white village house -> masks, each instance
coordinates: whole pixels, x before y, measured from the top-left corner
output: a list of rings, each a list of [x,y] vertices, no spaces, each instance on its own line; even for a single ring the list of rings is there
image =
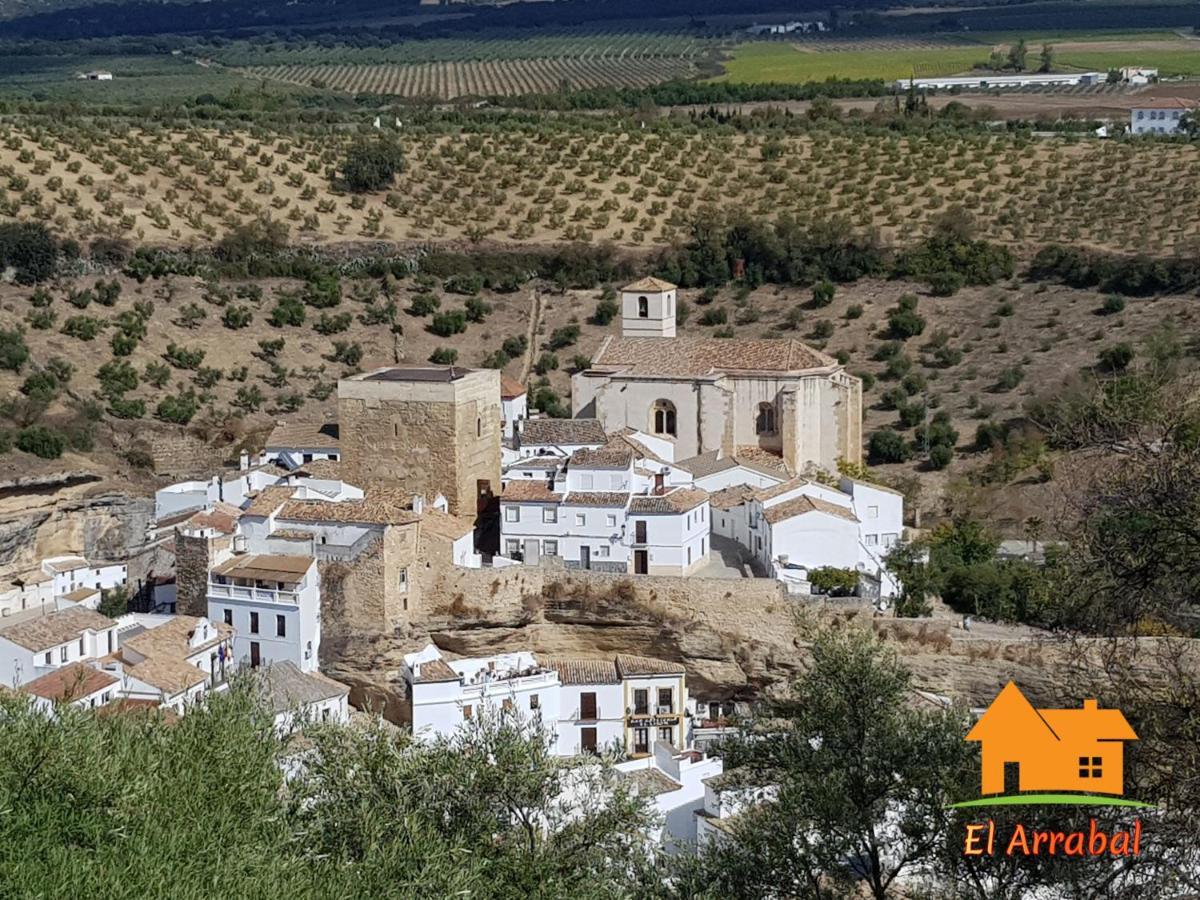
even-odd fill
[[[1130,110],[1130,132],[1135,135],[1175,135],[1183,132],[1184,117],[1189,115],[1194,118],[1200,110],[1200,105],[1195,101],[1173,97],[1163,97],[1137,103]]]
[[[406,681],[414,736],[420,739],[451,736],[467,721],[488,711],[511,710],[528,719],[536,718],[554,734],[558,753],[565,756],[611,750],[634,757],[648,756],[657,740],[679,751],[689,747],[686,677],[682,665],[649,658],[619,654],[613,659],[540,659],[531,653],[520,652],[475,659],[448,660],[431,644],[421,651],[405,656],[403,675]]]

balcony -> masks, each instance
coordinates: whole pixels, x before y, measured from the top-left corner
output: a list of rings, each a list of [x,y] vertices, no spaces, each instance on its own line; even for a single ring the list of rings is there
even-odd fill
[[[295,591],[283,590],[254,586],[246,586],[208,581],[207,590],[208,597],[216,600],[225,599],[248,602],[295,605],[299,605],[299,593]]]

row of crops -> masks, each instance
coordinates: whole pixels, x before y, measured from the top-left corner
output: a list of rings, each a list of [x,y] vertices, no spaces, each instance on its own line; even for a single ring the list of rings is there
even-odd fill
[[[420,64],[334,65],[285,65],[248,67],[241,70],[245,75],[341,92],[444,99],[463,97],[507,96],[551,92],[559,90],[605,86],[641,87],[695,75],[697,70],[693,60],[682,57],[581,56],[573,58],[546,58],[424,63]]]
[[[714,42],[687,34],[635,32],[590,32],[586,33],[565,33],[508,39],[466,40],[442,39],[407,41],[380,46],[356,46],[345,44],[282,42],[265,44],[240,42],[225,45],[210,56],[225,65],[239,67],[351,64],[363,65],[515,60],[583,58],[675,58],[696,59],[714,47]]]

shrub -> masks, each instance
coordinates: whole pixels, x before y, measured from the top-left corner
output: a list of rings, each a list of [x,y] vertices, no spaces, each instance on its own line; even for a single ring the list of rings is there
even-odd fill
[[[16,442],[16,446],[23,451],[44,459],[55,459],[60,458],[66,447],[66,438],[59,433],[40,425],[32,425],[18,431]]]
[[[274,339],[261,339],[257,342],[259,349],[259,355],[265,360],[275,359],[285,346],[285,338],[276,338]]]
[[[265,398],[257,385],[239,387],[232,405],[246,412],[252,413],[258,410],[263,403]]]
[[[30,356],[28,349],[23,339],[23,332],[18,328],[11,329],[0,329],[0,368],[8,371],[19,372]]]
[[[905,462],[910,458],[910,449],[902,435],[890,428],[883,428],[872,433],[868,443],[868,459],[872,464]]]
[[[898,408],[899,420],[901,428],[911,428],[921,424],[925,419],[927,408],[924,403],[908,403]]]
[[[193,370],[199,367],[205,358],[205,350],[198,348],[191,348],[180,346],[171,341],[162,357],[173,367],[179,369]]]
[[[571,324],[554,329],[546,345],[547,349],[554,351],[562,349],[575,344],[580,334],[580,329],[578,325]]]
[[[69,362],[59,357],[52,357],[46,364],[46,370],[56,378],[60,385],[64,385],[69,383],[74,373],[74,366]]]
[[[523,335],[514,337],[510,337],[504,340],[502,344],[501,350],[510,359],[515,358],[524,354],[528,346],[527,338]]]
[[[126,392],[137,389],[139,381],[137,373],[127,360],[121,359],[107,362],[98,368],[97,379],[101,395],[111,400],[123,396]]]
[[[221,370],[213,367],[202,367],[197,370],[193,380],[202,390],[207,390],[213,388],[221,381],[223,374]]]
[[[56,313],[52,310],[46,309],[36,309],[30,311],[26,318],[31,328],[35,330],[49,330],[53,327],[57,317]]]
[[[166,397],[157,404],[155,415],[161,420],[176,424],[185,425],[189,423],[199,408],[199,400],[191,388]]]
[[[818,308],[822,308],[831,304],[834,298],[836,290],[835,285],[831,282],[827,280],[823,280],[816,283],[812,289],[812,295],[811,306]]]
[[[477,296],[468,298],[465,302],[464,307],[468,320],[475,323],[482,323],[486,318],[493,311],[493,307]]]
[[[1020,366],[1013,366],[1001,370],[993,389],[996,392],[1007,392],[1017,387],[1022,381],[1024,377],[1024,372]]]
[[[435,314],[432,318],[428,330],[434,334],[443,337],[449,337],[465,331],[467,327],[467,321],[465,311],[461,310],[454,310]]]
[[[101,280],[96,282],[95,289],[96,302],[103,306],[110,308],[114,306],[121,293],[121,288],[119,283],[115,279],[109,282]]]
[[[110,401],[108,411],[113,417],[124,419],[139,419],[144,417],[146,409],[145,401],[141,399],[116,398]]]
[[[848,320],[855,320],[862,317],[864,310],[863,305],[858,304],[852,304],[845,310],[844,317]]]
[[[1135,351],[1129,343],[1123,342],[1101,350],[1098,356],[1098,364],[1101,369],[1113,373],[1120,372],[1126,369],[1135,356]]]
[[[607,298],[602,298],[597,304],[595,311],[592,317],[592,323],[601,326],[609,325],[620,312],[620,305],[615,299]]]
[[[477,273],[459,273],[450,276],[443,282],[443,288],[446,292],[464,295],[475,295],[485,287],[485,280],[483,276]]]
[[[358,193],[379,191],[391,185],[396,175],[404,169],[403,153],[398,143],[390,138],[382,135],[374,138],[358,138],[349,147],[341,169],[342,181],[348,190]]]
[[[41,371],[29,375],[20,386],[21,393],[33,400],[48,404],[57,396],[60,385],[57,377],[49,371]]]
[[[276,303],[268,317],[268,323],[275,327],[294,326],[298,327],[304,324],[306,317],[306,309],[304,303],[298,298],[288,293],[277,298]]]
[[[835,326],[833,322],[827,319],[823,319],[816,322],[809,334],[810,338],[817,341],[825,341],[835,333]]]
[[[93,341],[100,331],[102,324],[99,320],[89,316],[71,316],[65,321],[61,330],[62,334],[84,341]]]
[[[409,306],[406,311],[411,315],[419,317],[427,316],[437,311],[440,307],[440,301],[438,297],[431,293],[419,293],[413,296]]]
[[[162,363],[152,362],[146,365],[143,371],[143,375],[147,383],[157,388],[162,388],[169,382],[171,374],[170,368]]]
[[[313,329],[320,334],[326,336],[346,331],[350,326],[352,319],[352,313],[343,313],[332,315],[323,312],[321,316],[313,325]]]
[[[355,367],[361,362],[363,351],[358,343],[352,342],[335,341],[333,351],[328,358],[331,362],[338,362],[350,367]]]
[[[917,298],[911,294],[901,295],[897,307],[888,312],[888,333],[890,337],[902,341],[920,335],[923,331],[926,323],[924,318],[916,312]]]
[[[533,367],[538,375],[544,375],[559,368],[559,361],[556,355],[551,352],[543,352]]]
[[[880,406],[886,410],[899,410],[907,405],[909,394],[901,387],[896,387],[890,388],[883,393],[880,399]]]
[[[1008,435],[1008,430],[1004,425],[991,421],[987,421],[979,424],[976,429],[974,443],[974,447],[980,451],[1004,446]]]
[[[458,357],[458,350],[451,348],[437,347],[429,357],[429,362],[439,365],[453,365],[456,361]]]
[[[723,307],[711,307],[704,310],[698,320],[699,324],[706,326],[724,325],[727,321],[727,310]]]
[[[931,292],[936,296],[951,296],[958,292],[966,283],[964,276],[957,272],[946,271],[931,274],[927,280]]]
[[[236,304],[232,304],[225,308],[222,315],[222,322],[225,327],[234,330],[239,330],[248,326],[253,321],[253,314],[249,307]]]
[[[0,225],[0,270],[14,268],[16,282],[22,284],[33,284],[51,277],[54,273],[62,247],[43,223],[7,222]]]
[[[1103,304],[1100,309],[1100,313],[1104,315],[1111,315],[1119,313],[1125,309],[1126,303],[1123,297],[1116,295],[1109,295],[1104,298]]]
[[[121,357],[125,357],[131,355],[138,345],[137,339],[124,332],[119,331],[114,333],[110,341],[111,348],[114,356]]]
[[[930,447],[928,454],[928,460],[930,467],[936,470],[940,470],[946,468],[953,459],[954,451],[951,446],[944,444],[938,444]]]
[[[317,309],[327,309],[339,305],[341,301],[341,287],[340,280],[336,273],[325,272],[309,276],[303,289],[302,296],[304,304]]]
[[[858,573],[854,570],[829,566],[825,566],[809,570],[808,579],[812,588],[815,592],[832,596],[851,596],[857,587],[859,579]]]
[[[220,260],[227,262],[244,262],[252,257],[262,255],[270,256],[287,247],[288,227],[285,222],[268,219],[257,219],[237,226],[230,230],[214,248],[214,255]]]

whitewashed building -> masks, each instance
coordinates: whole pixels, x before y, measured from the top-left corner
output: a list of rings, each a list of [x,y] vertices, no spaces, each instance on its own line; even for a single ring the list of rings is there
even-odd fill
[[[619,654],[612,660],[539,658],[525,651],[483,658],[446,660],[433,644],[423,650],[405,656],[404,675],[407,684],[414,736],[420,739],[451,736],[466,721],[482,714],[506,710],[540,723],[554,734],[560,755],[613,752],[634,757],[647,756],[656,740],[683,751],[689,742],[685,669],[682,665],[649,658]]]
[[[259,686],[265,702],[275,717],[275,728],[280,735],[304,728],[305,724],[345,724],[349,722],[349,688],[317,671],[305,672],[291,662],[284,661],[265,666],[258,672]]]
[[[99,591],[106,591],[126,584],[127,576],[127,566],[122,563],[103,564],[90,562],[82,556],[61,556],[42,560],[42,570],[51,577],[52,590],[55,596],[62,596],[81,588],[89,588]]]
[[[701,853],[712,842],[719,843],[728,839],[740,816],[763,803],[774,803],[778,796],[778,785],[762,783],[748,771],[741,769],[732,769],[705,778],[705,790],[702,808],[696,812],[696,850]]]
[[[501,394],[502,433],[507,437],[514,434],[517,422],[528,418],[527,390],[521,382],[507,375],[502,373],[500,382]]]
[[[320,460],[336,462],[340,461],[339,429],[337,423],[305,423],[280,421],[272,431],[265,446],[263,462],[280,465],[289,470],[294,470],[305,464]]]
[[[292,662],[305,672],[316,671],[321,633],[320,606],[320,580],[315,558],[270,554],[236,554],[211,570],[208,585],[209,619],[233,628],[233,658],[237,664],[257,667],[265,663]]]
[[[1133,106],[1130,111],[1130,132],[1135,135],[1176,135],[1184,132],[1183,126],[1186,115],[1195,117],[1200,107],[1195,101],[1174,97],[1151,99]]]
[[[568,457],[578,450],[587,449],[599,449],[609,441],[599,420],[585,418],[565,419],[543,418],[519,419],[513,441],[514,458],[545,456]]]
[[[224,690],[235,665],[233,661],[233,628],[225,623],[212,621],[205,617],[129,614],[118,619],[119,648],[99,661],[105,670],[123,676],[122,698],[129,700],[149,701],[182,715],[211,691]]]
[[[81,605],[60,610],[43,612],[39,609],[13,614],[0,624],[0,684],[9,687],[17,687],[72,663],[97,659],[114,651],[117,645],[117,622]]]
[[[644,799],[657,815],[661,823],[650,837],[670,853],[695,853],[697,842],[698,814],[705,809],[706,782],[722,774],[723,766],[721,758],[707,756],[702,750],[690,749],[681,751],[663,741],[654,741],[650,755],[616,764],[615,768],[631,786],[634,794]]]

